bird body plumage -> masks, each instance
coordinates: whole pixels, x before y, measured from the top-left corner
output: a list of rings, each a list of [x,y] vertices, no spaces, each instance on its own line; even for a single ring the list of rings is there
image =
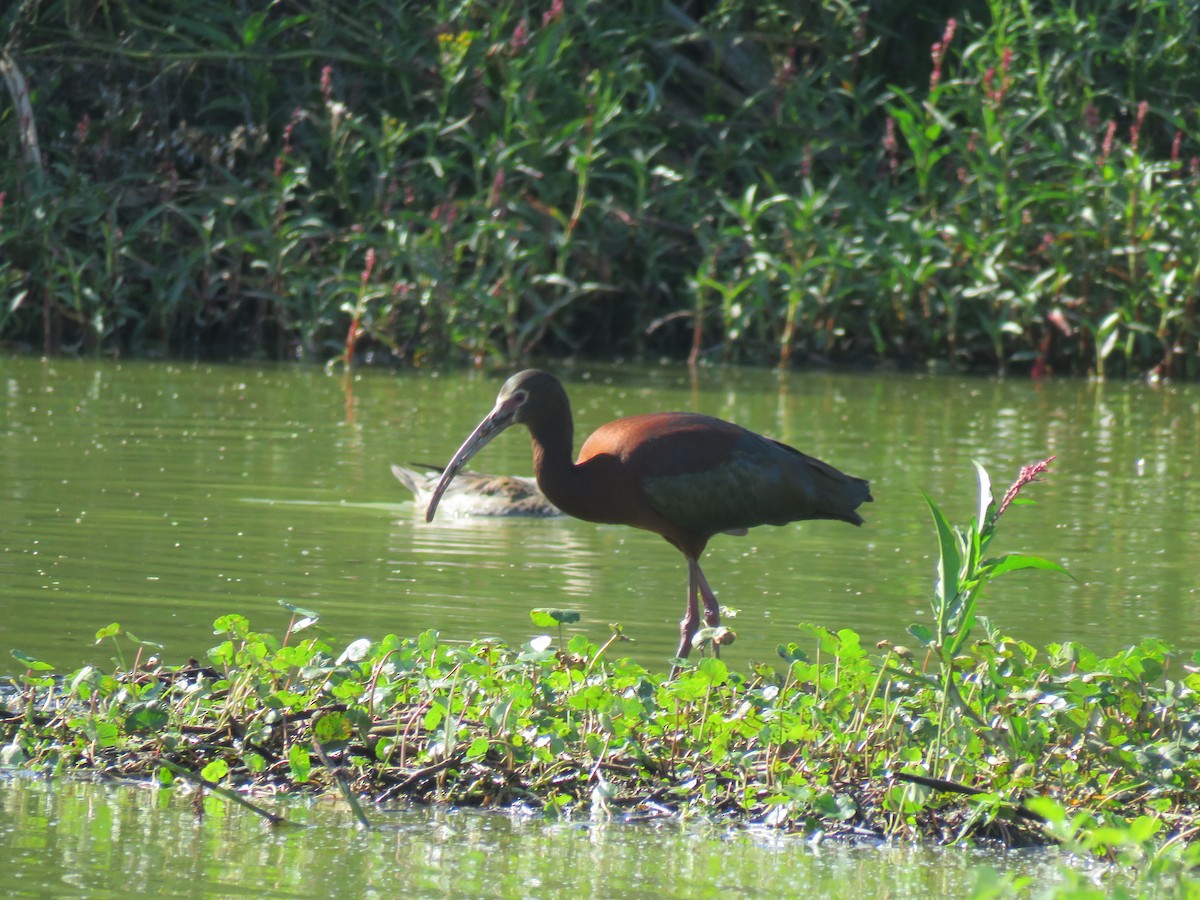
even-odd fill
[[[546,498],[538,488],[535,479],[519,476],[505,476],[463,471],[458,473],[457,480],[444,497],[441,505],[457,516],[503,517],[508,516],[553,517],[563,515]],[[412,493],[417,504],[424,506],[428,504],[444,471],[442,467],[414,463],[427,471],[397,465],[390,466],[394,477]]]

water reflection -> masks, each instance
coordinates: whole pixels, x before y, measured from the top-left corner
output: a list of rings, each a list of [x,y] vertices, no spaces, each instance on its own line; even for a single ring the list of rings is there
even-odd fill
[[[0,360],[0,563],[9,614],[0,619],[0,649],[16,647],[68,668],[111,655],[89,647],[95,630],[113,621],[166,645],[169,660],[202,653],[212,642],[211,621],[225,611],[247,612],[257,628],[282,629],[281,599],[315,608],[338,639],[436,629],[461,640],[488,632],[518,644],[536,633],[527,613],[533,607],[577,608],[584,618],[573,630],[603,641],[613,621],[638,641],[621,649],[660,667],[675,647],[687,576],[679,553],[653,534],[574,521],[439,519],[428,526],[388,469],[394,461],[445,461],[493,403],[500,376],[363,372],[346,382],[317,369]],[[560,370],[573,400],[578,444],[594,427],[618,416],[667,409],[695,410],[740,422],[871,480],[876,502],[865,508],[865,528],[819,521],[712,540],[703,567],[721,602],[740,609],[731,662],[773,658],[775,644],[795,639],[797,622],[855,628],[868,640],[904,640],[908,623],[927,620],[934,542],[921,491],[928,491],[955,521],[971,516],[975,503],[972,458],[987,464],[1001,491],[1022,464],[1056,453],[1051,475],[1028,492],[1037,505],[1010,511],[998,538],[1001,548],[1038,552],[1067,566],[1079,582],[1044,573],[1023,573],[998,584],[982,608],[1002,629],[1035,643],[1076,639],[1108,653],[1142,636],[1163,636],[1190,650],[1200,645],[1195,547],[1200,536],[1200,389],[1190,385],[1159,386],[796,373],[596,367]],[[479,459],[487,471],[529,473],[529,440],[515,431],[498,438]]]
[[[410,515],[393,520],[390,533],[388,562],[392,578],[410,585],[411,604],[432,609],[461,610],[464,614],[486,624],[488,615],[479,602],[493,589],[499,590],[507,578],[521,582],[513,590],[524,590],[534,597],[588,597],[594,593],[598,554],[582,528],[563,519],[485,518],[448,518],[425,524],[422,510],[414,505]]]
[[[221,896],[298,897],[333,896],[558,897],[966,896],[983,867],[1033,876],[1037,884],[1052,880],[1055,857],[1048,852],[1011,854],[898,847],[815,845],[799,836],[694,825],[637,826],[579,821],[558,822],[517,815],[431,809],[370,811],[379,828],[361,832],[346,809],[330,800],[277,802],[273,809],[310,827],[270,831],[257,816],[220,798],[206,797],[201,819],[187,790],[91,784],[63,779],[50,783],[24,778],[0,782],[0,858],[4,858],[5,887],[10,896]]]

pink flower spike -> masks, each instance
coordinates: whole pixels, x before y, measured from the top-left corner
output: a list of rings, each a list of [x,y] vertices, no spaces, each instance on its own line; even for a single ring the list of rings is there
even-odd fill
[[[1034,481],[1037,477],[1048,469],[1050,462],[1054,460],[1056,456],[1051,456],[1043,460],[1023,467],[1019,471],[1018,477],[1008,489],[1004,496],[996,514],[997,519],[1001,516],[1017,496],[1022,488]]]
[[[1130,128],[1130,141],[1131,149],[1135,152],[1137,151],[1140,133],[1143,124],[1148,110],[1148,102],[1143,100],[1138,104],[1135,122]]]
[[[366,252],[364,269],[361,276],[362,284],[365,286],[370,279],[375,263],[375,252],[374,248],[368,248]]]
[[[505,175],[504,170],[500,167],[494,177],[489,197],[489,206],[494,209],[499,205],[501,196],[505,182]]]
[[[1117,127],[1116,120],[1110,120],[1108,124],[1106,134],[1103,142],[1101,155],[1098,161],[1100,165],[1106,164],[1110,156]]]
[[[934,90],[940,81],[942,70],[942,65],[947,51],[955,33],[957,24],[955,19],[951,17],[947,21],[941,41],[935,42],[931,48],[931,53],[933,68],[930,79],[930,91]]]
[[[328,64],[322,67],[320,79],[320,89],[323,97],[326,103],[330,102],[332,98],[332,66]]]
[[[529,43],[527,19],[522,18],[515,27],[509,43],[510,47],[513,52],[519,52]]]
[[[883,140],[883,146],[885,154],[887,158],[890,171],[894,173],[898,167],[898,145],[895,133],[895,119],[889,116],[886,120],[885,125],[885,134]]]

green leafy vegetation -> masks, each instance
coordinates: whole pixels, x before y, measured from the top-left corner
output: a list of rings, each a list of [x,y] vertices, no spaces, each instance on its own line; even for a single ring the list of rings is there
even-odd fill
[[[220,2],[80,4],[11,3],[0,16],[4,102],[0,116],[0,341],[48,352],[251,356],[342,361],[518,360],[531,355],[670,356],[770,363],[941,361],[953,367],[1194,377],[1200,372],[1197,92],[1197,19],[1188,5],[1139,0],[1085,9],[1063,0],[1036,5],[1005,0],[900,7],[829,0],[808,4],[641,0],[631,3],[289,3],[256,10]]]

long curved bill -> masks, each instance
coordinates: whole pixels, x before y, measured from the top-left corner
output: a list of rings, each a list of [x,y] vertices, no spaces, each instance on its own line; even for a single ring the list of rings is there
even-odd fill
[[[432,521],[441,498],[451,482],[473,456],[500,433],[514,423],[518,402],[518,398],[509,398],[498,403],[457,450],[445,469],[434,490],[425,514],[426,523]]]

